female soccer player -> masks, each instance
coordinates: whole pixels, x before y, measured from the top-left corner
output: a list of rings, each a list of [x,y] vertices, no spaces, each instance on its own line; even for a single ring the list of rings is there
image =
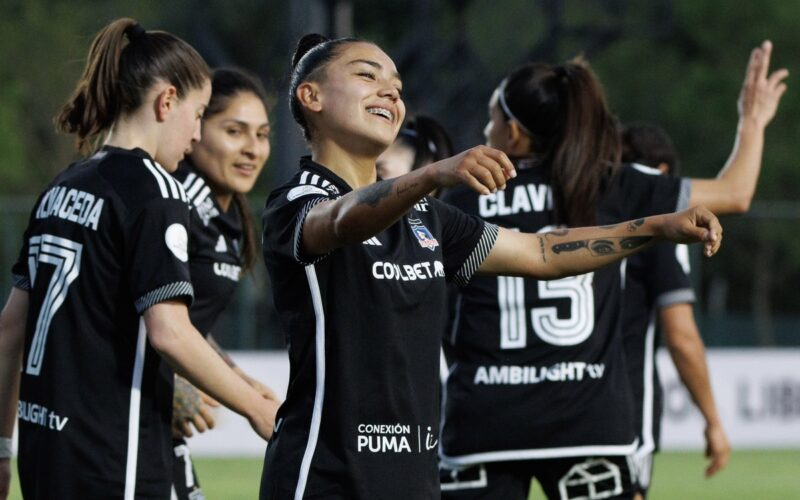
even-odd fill
[[[537,281],[514,277],[478,277],[462,290],[448,343],[451,366],[447,381],[442,435],[443,497],[462,499],[481,498],[526,499],[532,475],[536,477],[549,498],[631,498],[636,486],[635,470],[626,459],[637,448],[631,394],[626,372],[620,331],[621,284],[626,267],[618,265],[557,281]],[[616,123],[606,105],[600,84],[585,62],[579,59],[562,65],[529,64],[516,69],[497,87],[489,103],[489,122],[484,130],[488,144],[517,159],[518,176],[510,181],[505,192],[479,196],[459,187],[445,197],[457,207],[499,225],[525,232],[561,225],[609,224],[702,203],[725,214],[745,210],[755,188],[762,154],[764,128],[771,119],[783,90],[783,70],[768,77],[769,44],[754,51],[747,73],[739,133],[732,157],[716,180],[673,179],[644,173],[632,167],[619,168],[619,141]]]
[[[492,274],[514,274],[548,279],[590,271],[638,250],[654,238],[704,241],[707,255],[718,249],[721,227],[705,208],[648,218],[608,228],[581,228],[541,234],[526,234],[500,229],[426,196],[431,190],[462,183],[482,194],[497,193],[516,172],[505,154],[483,145],[394,179],[376,182],[375,160],[395,139],[405,114],[400,78],[392,60],[375,44],[351,39],[327,40],[315,34],[302,38],[294,58],[289,103],[310,144],[313,156],[302,159],[296,176],[269,196],[264,215],[264,255],[275,289],[276,309],[289,336],[290,382],[287,398],[279,410],[275,433],[267,449],[261,488],[261,498],[431,499],[440,497],[437,463],[439,401],[438,378],[441,329],[445,321],[445,278],[465,285],[476,271]]]
[[[24,498],[169,498],[171,480],[171,380],[158,375],[162,357],[191,382],[248,419],[261,436],[270,437],[275,406],[234,373],[191,326],[187,307],[193,296],[187,259],[188,198],[180,184],[169,175],[200,134],[200,121],[210,95],[209,69],[193,48],[168,32],[146,31],[132,19],[118,19],[107,26],[94,38],[81,81],[57,118],[60,130],[76,134],[79,148],[87,152],[102,144],[91,156],[68,167],[54,179],[38,199],[32,211],[19,258],[13,269],[15,284],[0,318],[0,427],[5,447],[19,411],[19,477]],[[1,476],[7,484],[9,461],[4,453]]]
[[[406,121],[400,130],[395,141],[379,156],[376,162],[377,176],[381,179],[388,179],[400,176],[429,164],[452,156],[454,152],[451,140],[442,126],[432,118],[422,115],[418,115]]]
[[[190,157],[180,165],[174,176],[182,183],[190,203],[191,221],[189,236],[189,264],[195,297],[189,312],[192,323],[237,373],[267,399],[278,399],[271,390],[242,371],[214,340],[211,334],[220,315],[230,302],[243,272],[251,267],[255,259],[257,246],[253,218],[245,195],[252,189],[270,154],[269,124],[265,91],[257,78],[239,69],[217,69],[212,74],[211,98],[203,116],[201,138],[193,147]],[[200,485],[193,468],[190,452],[184,437],[192,436],[191,423],[201,432],[215,424],[206,398],[180,377],[176,377],[173,422],[173,430],[180,435],[174,442],[173,484],[176,498],[189,500],[199,495]]]

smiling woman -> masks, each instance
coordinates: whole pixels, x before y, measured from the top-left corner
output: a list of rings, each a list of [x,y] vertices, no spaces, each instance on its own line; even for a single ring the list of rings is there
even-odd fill
[[[709,253],[717,249],[719,226],[714,216],[701,209],[678,216],[656,216],[630,231],[625,227],[576,229],[560,234],[521,234],[503,230],[427,196],[439,187],[463,184],[485,195],[503,188],[516,171],[504,153],[482,145],[393,179],[376,182],[376,159],[395,140],[406,113],[401,96],[402,83],[392,59],[373,43],[352,39],[327,40],[317,34],[302,38],[295,53],[290,98],[292,111],[310,143],[312,156],[302,159],[296,176],[270,194],[264,214],[264,258],[273,283],[276,309],[288,334],[291,377],[287,398],[277,414],[276,431],[267,449],[261,488],[261,498],[439,499],[437,457],[439,422],[439,339],[446,320],[446,279],[464,285],[477,272],[551,278],[585,272],[622,258],[635,250],[619,245],[624,238],[642,236],[706,242]],[[588,250],[598,239],[609,243],[601,256]],[[581,246],[574,251],[557,252],[556,244]],[[366,428],[380,428],[379,437]]]

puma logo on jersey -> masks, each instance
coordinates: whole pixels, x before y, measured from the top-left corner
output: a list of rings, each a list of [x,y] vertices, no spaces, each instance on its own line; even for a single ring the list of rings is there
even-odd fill
[[[223,235],[220,235],[215,247],[214,251],[221,253],[223,253],[227,252],[228,248],[225,239]]]
[[[96,231],[98,226],[104,205],[104,199],[96,197],[90,193],[76,189],[70,189],[60,186],[51,189],[45,193],[40,202],[35,215],[38,220],[50,217],[55,217],[73,222]]]
[[[511,193],[507,190],[479,196],[479,215],[484,218],[532,212],[540,212],[552,210],[552,191],[549,185],[543,184],[516,185]],[[510,205],[508,199],[510,195]]]

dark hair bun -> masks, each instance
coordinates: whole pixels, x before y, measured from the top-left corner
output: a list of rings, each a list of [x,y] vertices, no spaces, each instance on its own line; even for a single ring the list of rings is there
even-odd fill
[[[303,56],[316,46],[329,41],[329,38],[317,33],[303,35],[299,40],[294,54],[292,60],[292,68],[296,67],[298,63]]]

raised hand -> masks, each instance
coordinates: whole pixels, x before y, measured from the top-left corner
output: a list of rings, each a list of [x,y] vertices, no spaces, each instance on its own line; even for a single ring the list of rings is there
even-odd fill
[[[486,195],[504,189],[508,179],[516,176],[515,168],[504,152],[483,145],[474,147],[459,154],[432,164],[428,167],[433,172],[436,184],[441,187],[447,187],[463,183],[480,194]]]
[[[787,69],[781,68],[769,74],[769,68],[772,51],[772,43],[767,40],[753,50],[747,68],[745,78],[738,101],[738,110],[741,119],[754,121],[755,124],[761,127],[766,127],[773,118],[776,112],[782,96],[788,87],[784,82],[789,73]]]

